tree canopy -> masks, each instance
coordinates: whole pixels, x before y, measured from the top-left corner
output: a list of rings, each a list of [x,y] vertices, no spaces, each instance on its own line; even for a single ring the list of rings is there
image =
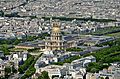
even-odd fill
[[[87,68],[87,71],[90,72],[99,72],[97,71],[104,69],[102,68],[106,68],[111,65],[110,64],[110,63],[117,62],[119,62],[120,60],[120,39],[116,39],[115,41],[111,42],[112,41],[102,44],[103,45],[110,45],[110,47],[102,49],[92,53],[85,55],[83,56],[94,55],[92,56],[96,57],[97,62],[95,63],[90,63]],[[106,65],[103,64],[106,63]]]
[[[48,72],[44,71],[42,73],[38,78],[39,79],[50,79],[48,75]]]

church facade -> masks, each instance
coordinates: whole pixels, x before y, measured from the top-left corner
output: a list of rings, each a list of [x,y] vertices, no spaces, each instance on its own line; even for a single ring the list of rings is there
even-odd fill
[[[53,23],[51,31],[51,34],[48,40],[47,38],[45,41],[45,50],[61,50],[61,49],[65,50],[67,48],[75,47],[76,46],[76,42],[74,38],[74,35],[73,37],[71,36],[62,36],[61,32],[61,28],[59,24],[57,23]]]

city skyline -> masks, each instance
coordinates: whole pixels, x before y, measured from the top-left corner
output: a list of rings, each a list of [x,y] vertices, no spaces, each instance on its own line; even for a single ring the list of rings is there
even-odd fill
[[[120,0],[0,0],[0,79],[120,79]]]

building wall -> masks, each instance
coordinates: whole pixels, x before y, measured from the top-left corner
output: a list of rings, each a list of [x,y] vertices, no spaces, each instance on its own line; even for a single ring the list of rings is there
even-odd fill
[[[24,46],[15,46],[15,48],[27,49],[34,49],[34,47]]]
[[[1,64],[0,65],[0,77],[4,77],[5,75],[5,66]]]

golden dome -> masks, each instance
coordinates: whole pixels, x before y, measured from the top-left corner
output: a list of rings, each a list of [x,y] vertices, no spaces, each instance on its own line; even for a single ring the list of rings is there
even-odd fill
[[[53,30],[55,32],[60,32],[60,28],[54,27]]]
[[[55,32],[60,32],[60,27],[57,23],[53,23],[52,31]]]

